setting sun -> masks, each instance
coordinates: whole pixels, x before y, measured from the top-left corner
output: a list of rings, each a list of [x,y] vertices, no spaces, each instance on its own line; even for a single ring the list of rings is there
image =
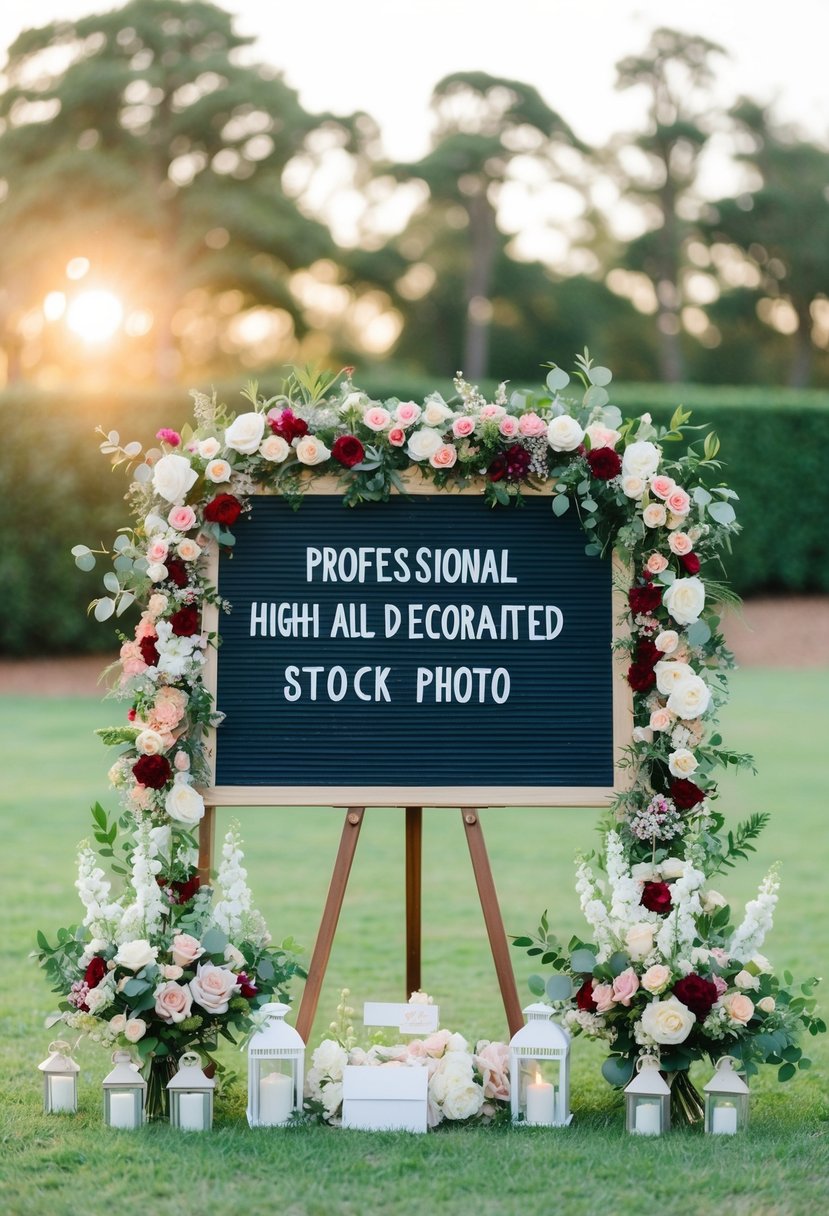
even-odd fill
[[[111,291],[96,289],[82,292],[72,301],[67,310],[67,325],[71,331],[88,343],[101,343],[110,340],[121,325],[124,310],[121,301]]]

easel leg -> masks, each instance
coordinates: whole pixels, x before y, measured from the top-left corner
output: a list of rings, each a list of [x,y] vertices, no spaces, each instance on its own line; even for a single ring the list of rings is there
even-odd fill
[[[206,805],[204,815],[199,826],[199,844],[198,873],[202,886],[210,883],[210,873],[213,863],[215,827],[215,807]]]
[[[477,811],[465,808],[461,813],[493,959],[511,1036],[525,1024],[520,1004],[510,959],[508,945],[485,843]]]
[[[406,885],[406,989],[405,998],[407,1002],[412,992],[420,990],[421,984],[421,885],[422,863],[422,807],[406,807],[405,812],[405,827],[406,859],[405,863]]]
[[[304,1041],[308,1043],[333,942],[361,827],[365,808],[359,807],[348,810],[327,896],[296,1024],[296,1029]]]

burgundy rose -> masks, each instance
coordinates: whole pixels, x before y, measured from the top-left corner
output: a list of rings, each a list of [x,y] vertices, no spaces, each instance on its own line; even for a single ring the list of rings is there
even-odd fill
[[[245,972],[240,972],[237,976],[237,982],[239,986],[239,995],[245,998],[250,999],[256,996],[259,990]]]
[[[502,480],[507,475],[507,463],[505,455],[501,453],[494,458],[487,470],[487,475],[490,481],[495,482]]]
[[[505,453],[506,471],[507,480],[516,481],[523,479],[528,473],[532,458],[528,450],[518,443],[509,447]]]
[[[148,756],[141,756],[132,769],[133,775],[138,783],[152,789],[161,789],[167,782],[171,774],[171,765],[164,755],[150,755]]]
[[[646,692],[656,685],[656,676],[653,667],[635,662],[628,668],[627,679],[630,686],[635,692]]]
[[[637,644],[635,655],[635,662],[639,665],[653,668],[656,663],[664,657],[662,653],[650,639],[641,638]]]
[[[331,455],[342,465],[347,468],[352,468],[363,461],[365,454],[365,449],[360,440],[355,435],[344,435],[337,438],[332,446]]]
[[[593,981],[592,977],[588,977],[579,989],[576,995],[576,1004],[579,1009],[586,1012],[596,1012],[597,1006],[593,996]]]
[[[678,981],[673,988],[673,995],[693,1013],[698,1021],[703,1022],[718,999],[717,986],[712,982],[692,972]]]
[[[303,438],[308,432],[308,424],[302,419],[297,417],[291,410],[286,408],[281,411],[278,415],[269,419],[270,426],[273,433],[281,437],[290,445],[295,438]]]
[[[177,587],[182,589],[188,585],[188,577],[187,570],[183,562],[175,559],[165,561],[168,573],[168,580]]]
[[[702,802],[706,795],[704,791],[692,781],[682,778],[676,778],[670,783],[670,795],[677,807],[684,809],[690,809]]]
[[[621,458],[613,449],[606,447],[601,447],[587,452],[586,459],[592,473],[597,479],[609,480],[621,473],[622,463]]]
[[[185,881],[177,880],[171,880],[161,877],[156,878],[157,885],[163,890],[170,894],[171,901],[178,905],[183,905],[190,901],[200,888],[201,880],[198,874]]]
[[[242,509],[242,505],[234,495],[227,493],[220,493],[204,507],[204,519],[225,526],[232,526],[238,519]]]
[[[644,908],[662,915],[666,915],[672,907],[672,899],[669,885],[664,882],[645,881],[643,885],[643,889],[640,901]]]
[[[693,552],[684,555],[680,555],[679,560],[686,572],[691,575],[695,575],[699,572],[701,563],[697,554]]]
[[[101,982],[107,973],[107,967],[104,959],[96,955],[90,961],[84,973],[84,981],[90,989],[97,987]]]
[[[645,585],[643,586],[635,586],[630,589],[628,596],[630,607],[634,614],[649,614],[659,607],[662,601],[662,588],[654,585]]]
[[[170,618],[173,635],[181,637],[188,637],[200,632],[200,616],[198,608],[194,605],[185,605],[175,612]]]
[[[153,666],[157,665],[159,657],[158,651],[156,646],[157,636],[144,636],[138,643],[143,661],[149,666]]]

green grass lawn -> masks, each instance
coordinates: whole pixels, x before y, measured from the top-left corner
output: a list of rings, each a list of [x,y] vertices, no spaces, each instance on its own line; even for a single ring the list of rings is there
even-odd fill
[[[646,1211],[687,1216],[808,1216],[826,1213],[829,1188],[829,1041],[809,1041],[814,1068],[781,1087],[770,1072],[752,1085],[752,1124],[746,1136],[722,1143],[683,1129],[656,1143],[625,1137],[620,1101],[598,1076],[602,1049],[578,1039],[573,1045],[573,1126],[562,1131],[444,1128],[426,1137],[351,1133],[325,1128],[249,1132],[243,1120],[241,1092],[232,1091],[218,1103],[215,1133],[205,1138],[184,1137],[156,1125],[135,1134],[106,1132],[100,1120],[100,1081],[108,1067],[104,1051],[91,1045],[81,1049],[81,1110],[77,1119],[41,1116],[38,1072],[50,1036],[42,1024],[54,1001],[28,954],[38,926],[49,932],[80,917],[74,886],[74,847],[87,830],[89,805],[96,797],[107,804],[107,753],[90,733],[118,710],[92,701],[0,698],[3,763],[1,877],[6,931],[0,944],[4,981],[0,995],[2,1094],[0,1208],[11,1216],[94,1216],[146,1209],[156,1215],[242,1211],[247,1215],[325,1216],[329,1213],[502,1213],[630,1216]],[[774,934],[763,949],[779,967],[829,977],[825,754],[829,730],[825,671],[748,671],[736,674],[723,732],[729,746],[755,753],[761,774],[725,780],[721,805],[734,820],[756,809],[774,813],[755,857],[718,885],[740,907],[774,859],[782,862],[783,889]],[[441,1003],[443,1024],[474,1037],[505,1038],[506,1032],[459,814],[432,810],[424,824],[424,985]],[[403,814],[373,809],[367,813],[318,1019],[314,1041],[323,1034],[343,985],[359,1012],[364,999],[404,999]],[[562,935],[584,930],[572,885],[572,854],[594,843],[595,811],[489,810],[482,817],[507,930],[525,932],[548,906],[551,926]],[[311,950],[341,827],[341,811],[262,809],[241,812],[251,881],[275,937],[294,935]],[[525,997],[529,960],[515,953],[520,996]]]

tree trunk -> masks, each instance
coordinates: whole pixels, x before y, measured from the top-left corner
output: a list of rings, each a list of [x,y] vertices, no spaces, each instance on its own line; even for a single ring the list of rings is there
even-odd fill
[[[491,310],[490,296],[498,237],[494,211],[487,197],[483,183],[481,192],[470,199],[467,205],[470,224],[470,264],[467,276],[465,332],[463,371],[466,378],[475,383],[485,377],[488,369]]]
[[[677,200],[671,175],[669,151],[665,150],[664,157],[665,184],[659,194],[663,216],[663,225],[660,233],[659,278],[655,286],[658,302],[657,322],[659,362],[661,379],[668,383],[678,383],[684,378],[684,362],[681,347],[681,328],[680,317],[681,303],[679,283],[680,273],[680,236],[676,211]]]
[[[789,371],[788,383],[789,387],[800,388],[808,386],[812,373],[814,349],[811,336],[812,319],[808,302],[805,306],[801,304],[795,304],[798,320],[798,328],[793,339],[793,356]]]

